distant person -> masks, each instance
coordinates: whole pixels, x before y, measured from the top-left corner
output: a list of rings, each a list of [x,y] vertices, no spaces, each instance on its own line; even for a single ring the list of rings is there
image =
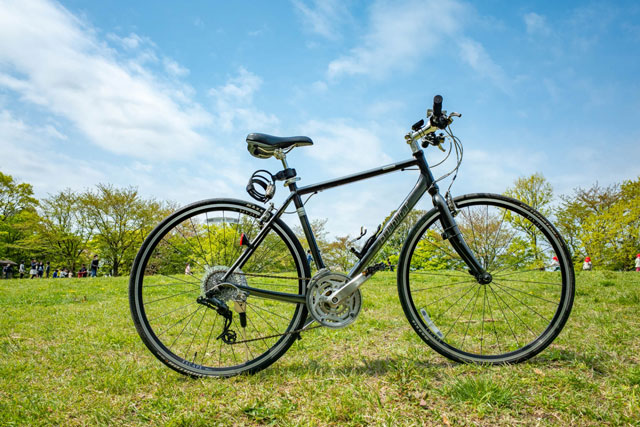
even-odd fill
[[[79,271],[77,276],[80,278],[81,277],[87,277],[87,269],[85,264],[82,264],[82,266],[80,270]]]
[[[91,273],[91,277],[95,277],[97,276],[97,272],[99,265],[99,260],[98,255],[94,255],[93,259],[91,262],[90,269]]]
[[[640,253],[638,253],[636,258],[635,261],[636,272],[640,272]]]
[[[46,265],[44,270],[45,274],[45,278],[49,278],[50,268],[50,262],[48,261],[47,260]]]
[[[307,261],[310,268],[311,266],[311,264],[313,260],[313,258],[311,254],[311,252],[309,249],[307,252]]]
[[[29,272],[31,280],[37,276],[37,264],[34,258],[31,260],[30,268],[30,272]]]
[[[551,265],[550,266],[551,270],[554,271],[559,271],[560,269],[560,265],[557,256],[553,256]]]
[[[20,266],[19,264],[19,269],[20,279],[22,279],[25,273],[25,266],[24,261],[21,261]]]
[[[68,277],[68,271],[65,267],[64,269],[61,269],[59,277],[61,278],[65,278]]]
[[[42,278],[44,273],[44,267],[42,262],[39,262],[37,268],[37,272],[38,278]]]
[[[53,278],[58,278],[59,276],[58,269],[54,269],[54,271],[52,277]]]
[[[187,275],[191,275],[191,270],[190,263],[187,263],[185,269],[185,273],[183,274]]]
[[[9,265],[8,263],[6,271],[6,276],[5,274],[6,279],[12,279],[13,277],[13,267],[10,263]]]
[[[591,258],[587,256],[584,261],[583,266],[583,270],[586,271],[591,271],[592,269],[592,265]]]
[[[394,271],[394,267],[390,260],[390,258],[386,258],[388,259],[386,261],[389,269],[392,273]]]

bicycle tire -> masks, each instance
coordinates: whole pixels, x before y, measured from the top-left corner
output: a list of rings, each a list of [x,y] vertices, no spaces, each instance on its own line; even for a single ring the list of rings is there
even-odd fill
[[[556,338],[566,323],[573,304],[575,284],[574,272],[570,254],[563,239],[551,223],[540,213],[518,200],[495,194],[470,194],[454,198],[458,213],[456,221],[465,240],[480,263],[493,277],[493,281],[485,286],[477,282],[447,240],[442,239],[442,230],[437,209],[427,212],[412,228],[401,252],[397,276],[399,295],[404,312],[411,325],[422,340],[443,356],[461,363],[506,364],[523,362],[541,352]]]
[[[166,218],[147,236],[136,257],[131,271],[129,289],[130,310],[137,331],[147,348],[163,363],[176,371],[193,377],[216,376],[226,377],[246,373],[254,373],[267,367],[281,357],[295,341],[297,335],[289,333],[302,327],[307,315],[307,306],[248,296],[245,308],[245,322],[240,321],[239,307],[230,299],[227,303],[233,314],[229,328],[236,336],[236,344],[228,344],[223,338],[224,318],[213,309],[197,302],[197,297],[221,283],[221,276],[243,250],[239,244],[241,233],[255,237],[259,228],[257,220],[264,212],[263,208],[252,203],[233,199],[210,199],[193,203],[178,210]],[[300,243],[288,226],[279,219],[272,223],[270,231],[238,274],[234,273],[224,283],[302,294],[306,288],[306,278],[310,276],[310,270]],[[220,299],[228,298],[234,293],[233,286],[223,284]]]

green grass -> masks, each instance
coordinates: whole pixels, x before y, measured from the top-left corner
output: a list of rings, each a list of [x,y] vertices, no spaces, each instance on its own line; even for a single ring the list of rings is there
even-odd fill
[[[155,359],[141,342],[130,319],[126,278],[35,280],[0,281],[0,425],[160,424],[165,425],[366,425],[514,425],[640,425],[640,273],[578,272],[576,299],[573,312],[566,327],[552,346],[530,361],[516,366],[490,367],[453,364],[433,351],[416,336],[404,317],[396,294],[395,275],[381,271],[362,288],[364,306],[356,323],[342,330],[316,329],[305,334],[276,364],[255,375],[221,379],[190,379],[173,372]]]

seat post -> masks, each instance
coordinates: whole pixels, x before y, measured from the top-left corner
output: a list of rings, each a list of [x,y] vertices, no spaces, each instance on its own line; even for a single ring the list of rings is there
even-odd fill
[[[282,162],[284,169],[288,169],[289,167],[286,160],[286,156],[285,152],[281,149],[275,149],[274,152],[274,157],[278,159]]]

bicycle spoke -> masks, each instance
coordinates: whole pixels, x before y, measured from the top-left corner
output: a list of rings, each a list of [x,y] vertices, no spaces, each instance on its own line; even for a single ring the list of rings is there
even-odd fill
[[[412,290],[412,293],[420,292],[423,291],[428,290],[445,287],[457,285],[461,284],[472,283],[477,282],[475,281],[477,280],[473,279],[472,280],[468,280],[459,282],[455,282],[447,284],[434,286],[433,287],[423,288],[415,290]]]
[[[447,332],[447,333],[443,334],[445,339],[457,323],[460,318],[473,299],[473,298],[474,297],[470,298],[465,306],[456,319]]]
[[[426,307],[430,306],[452,295],[458,292],[456,289],[455,291],[445,296],[440,298],[437,300],[430,303],[425,306]],[[470,287],[472,287],[476,284],[471,284]]]
[[[192,345],[196,337],[197,336],[205,316],[208,310],[204,310],[203,315],[198,325],[196,332],[194,333],[190,343],[185,353],[185,357],[188,357],[189,352]],[[195,359],[197,355],[197,351],[196,352],[193,359],[195,362]]]
[[[536,284],[542,284],[558,286],[562,286],[562,283],[553,282],[535,281],[522,280],[514,279],[507,279],[503,277],[505,276],[494,276],[494,280],[496,278],[500,279],[501,283],[502,281],[513,282],[523,283]]]
[[[257,316],[269,326],[276,334],[280,332],[257,311],[254,307],[247,304],[247,306],[253,310]]]
[[[207,260],[203,253],[202,252],[198,252],[197,248],[195,248],[182,232],[179,227],[174,228],[183,239],[193,250],[194,254],[198,256],[202,256],[202,258],[205,262],[206,265]],[[201,266],[202,265],[196,262],[196,264],[200,265]],[[206,267],[202,267],[205,269],[206,271]],[[170,243],[171,244],[168,240],[166,241]]]
[[[505,320],[517,344],[520,348],[520,344],[513,329],[500,304],[497,296],[494,290],[493,291],[493,287],[489,286],[490,291],[493,293],[494,297],[499,308],[502,313],[503,317]]]
[[[193,318],[198,311],[204,307],[205,306],[199,306],[197,310],[193,312],[193,313],[190,317],[188,322],[186,323],[181,331],[170,346],[170,348],[172,348],[180,337],[184,332],[184,331],[191,322]]]
[[[149,322],[152,322],[168,315],[184,308],[197,303],[197,301],[193,301],[184,305],[172,310],[168,312],[151,319],[149,319]]]
[[[458,271],[462,274],[454,275],[456,274],[447,274],[435,273],[424,271],[425,272],[417,271],[411,271],[410,274],[426,275],[430,275],[446,277],[452,277],[456,278],[465,277],[469,277],[468,271],[464,270],[455,270],[453,271]],[[452,271],[450,270],[445,270],[448,271]]]
[[[452,307],[473,289],[473,287],[469,287],[469,289],[463,294],[453,303],[443,312],[439,314],[437,319],[435,320],[438,320]]]
[[[201,362],[201,364],[204,363],[204,359],[206,356],[207,351],[209,346],[210,340],[214,330],[215,326],[217,322],[217,316],[214,316],[211,329],[207,339]]]
[[[177,325],[182,322],[186,319],[191,315],[195,314],[196,312],[202,308],[202,307],[203,306],[199,307],[194,311],[186,316],[179,320],[168,328],[162,331],[161,333],[157,334],[157,338],[161,336],[169,330],[176,326]]]
[[[551,322],[547,319],[531,307],[520,300],[514,296],[509,292],[501,285],[498,283],[494,281],[493,283],[494,283],[500,288],[508,295],[529,309],[536,314],[546,322]]]
[[[486,286],[483,286],[484,293],[483,298],[482,320],[481,331],[481,335],[480,342],[481,348],[480,353],[482,356],[483,352],[484,330],[485,317],[485,313],[486,293]]]
[[[505,300],[504,298],[496,293],[496,294],[500,299],[515,316],[531,333],[535,338],[536,334],[533,330],[532,330],[528,324],[523,321],[513,309]],[[491,286],[491,284],[487,286]]]
[[[272,312],[266,309],[254,304],[247,302],[247,306],[251,305],[252,306],[268,313],[284,319],[288,321],[291,320],[287,318],[278,314]]]
[[[544,298],[538,296],[534,294],[531,294],[521,290],[514,288],[508,286],[504,284],[502,284],[499,286],[509,289],[523,294],[529,296],[533,297],[552,304],[557,305],[557,302],[548,300]]]
[[[206,257],[206,252],[203,247],[200,240],[198,231],[197,231],[195,226],[191,217],[190,216],[189,220],[191,224],[195,235],[201,250],[201,254],[202,254],[205,261],[205,262],[209,262]]]
[[[472,317],[475,310],[475,306],[477,301],[477,295],[478,297],[480,287],[478,287],[476,291],[474,302],[469,319],[467,323],[467,327],[466,327],[464,336],[462,342],[461,347],[463,347],[465,342],[468,331],[471,324]]]
[[[185,294],[194,292],[193,288],[192,290],[187,291],[178,293],[170,296],[160,298],[150,301],[144,303],[145,306],[160,301],[176,297],[177,296],[183,295]]]

